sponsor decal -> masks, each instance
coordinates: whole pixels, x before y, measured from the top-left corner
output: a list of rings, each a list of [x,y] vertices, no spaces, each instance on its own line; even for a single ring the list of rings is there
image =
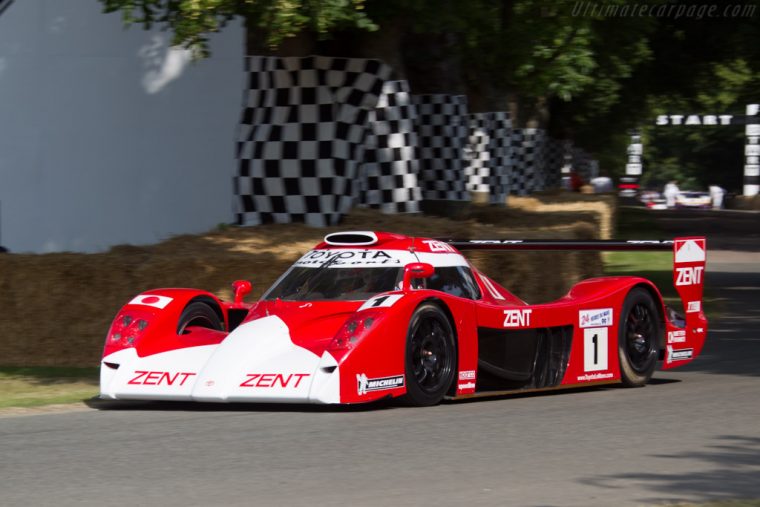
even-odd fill
[[[531,325],[531,319],[532,309],[512,309],[510,310],[504,310],[505,319],[503,325],[505,327],[525,327]]]
[[[402,375],[378,378],[369,378],[364,373],[356,375],[357,383],[357,392],[360,396],[370,392],[388,390],[398,388],[404,386],[404,376]]]
[[[311,374],[303,373],[284,374],[266,373],[248,373],[244,381],[240,385],[240,387],[265,388],[274,388],[278,387],[285,388],[298,388],[302,380],[307,377],[311,376]]]
[[[693,348],[683,349],[674,349],[668,345],[667,349],[668,361],[669,362],[692,359],[693,355]]]
[[[465,371],[460,371],[459,374],[459,380],[468,380],[475,379],[476,377],[476,371],[474,370],[467,370]]]
[[[691,301],[687,303],[687,308],[686,312],[689,313],[693,313],[702,311],[701,310],[701,301]]]
[[[504,300],[505,299],[502,294],[499,293],[497,289],[496,289],[488,278],[484,276],[481,276],[481,280],[490,294],[494,299]]]
[[[705,330],[701,327],[695,329],[695,333],[703,333],[704,331]]]
[[[151,306],[156,308],[163,309],[174,299],[166,296],[150,295],[141,295],[132,299],[128,304],[141,305]]]
[[[466,383],[460,383],[458,384],[458,388],[459,390],[463,390],[474,389],[476,385],[475,382],[468,382]]]
[[[439,241],[433,240],[424,240],[423,243],[427,244],[431,252],[439,253],[443,252],[448,253],[457,253],[457,251],[451,246],[445,243]]]
[[[380,295],[371,298],[364,303],[357,311],[359,311],[371,308],[390,307],[403,297],[403,295]]]
[[[318,267],[329,261],[331,267],[353,267],[370,266],[393,265],[401,265],[403,252],[390,250],[386,251],[382,250],[326,250],[313,250],[308,252],[295,263],[295,266]]]
[[[686,330],[677,330],[668,332],[668,343],[682,343],[686,341]]]
[[[193,372],[178,372],[150,371],[136,370],[133,377],[128,381],[128,385],[163,385],[172,386],[174,385],[183,386],[188,379],[189,378],[197,374]]]
[[[599,380],[610,379],[614,377],[614,373],[586,373],[588,374],[581,375],[577,377],[577,381],[581,382],[586,381],[592,381]]]
[[[706,261],[704,240],[683,240],[681,241],[676,241],[676,246],[675,263],[699,262]]]
[[[692,267],[676,268],[677,275],[676,282],[676,286],[686,286],[701,284],[704,267],[700,266],[696,267]]]
[[[605,326],[609,326],[613,325],[613,308],[604,308],[606,309],[584,310],[579,310],[579,326],[583,328]]]

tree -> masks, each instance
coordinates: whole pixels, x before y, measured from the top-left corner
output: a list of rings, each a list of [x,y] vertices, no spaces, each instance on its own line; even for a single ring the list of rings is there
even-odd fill
[[[716,181],[734,187],[739,179],[716,177],[714,161],[732,159],[741,132],[712,134],[706,129],[677,135],[655,132],[651,123],[656,114],[680,109],[693,112],[742,107],[748,101],[757,101],[760,82],[760,16],[692,18],[662,14],[671,5],[658,0],[641,0],[635,6],[653,9],[654,15],[638,15],[626,0],[595,2],[528,0],[101,0],[107,12],[121,12],[126,24],[158,25],[173,32],[173,43],[191,48],[199,58],[208,54],[207,37],[235,18],[245,19],[249,54],[290,54],[298,56],[314,53],[336,56],[372,57],[384,60],[396,70],[397,77],[408,79],[415,93],[467,93],[471,112],[509,109],[517,126],[547,127],[554,137],[571,139],[595,154],[610,175],[622,174],[629,129],[643,126],[646,167],[658,169],[642,179],[657,184],[666,175],[703,185]],[[688,1],[677,4],[696,11],[700,3]]]

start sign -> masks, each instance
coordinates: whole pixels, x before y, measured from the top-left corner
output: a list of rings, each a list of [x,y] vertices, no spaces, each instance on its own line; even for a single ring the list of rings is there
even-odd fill
[[[695,114],[687,115],[682,115],[674,114],[672,115],[661,115],[657,116],[656,123],[658,125],[731,125],[733,115],[721,114],[723,115],[699,115]]]

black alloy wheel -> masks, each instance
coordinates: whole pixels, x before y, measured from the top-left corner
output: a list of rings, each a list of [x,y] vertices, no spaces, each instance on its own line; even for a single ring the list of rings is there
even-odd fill
[[[407,392],[405,399],[409,404],[417,406],[427,406],[439,403],[452,385],[456,370],[456,352],[453,329],[446,315],[438,305],[427,303],[417,308],[412,317],[407,335],[406,356],[406,374]]]
[[[619,323],[618,346],[622,381],[627,386],[636,387],[645,385],[654,373],[658,357],[661,331],[661,325],[654,301],[649,292],[642,288],[634,288],[629,292],[624,303]]]

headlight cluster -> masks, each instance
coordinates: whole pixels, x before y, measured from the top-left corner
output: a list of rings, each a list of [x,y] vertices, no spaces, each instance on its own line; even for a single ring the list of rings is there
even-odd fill
[[[384,313],[383,310],[368,309],[353,315],[346,321],[332,340],[327,349],[334,357],[338,360],[344,356],[353,348],[373,329],[377,326],[378,322]]]
[[[119,350],[136,346],[139,340],[149,326],[152,315],[148,312],[130,309],[121,311],[116,317],[111,325],[106,339],[104,355],[110,354]]]

